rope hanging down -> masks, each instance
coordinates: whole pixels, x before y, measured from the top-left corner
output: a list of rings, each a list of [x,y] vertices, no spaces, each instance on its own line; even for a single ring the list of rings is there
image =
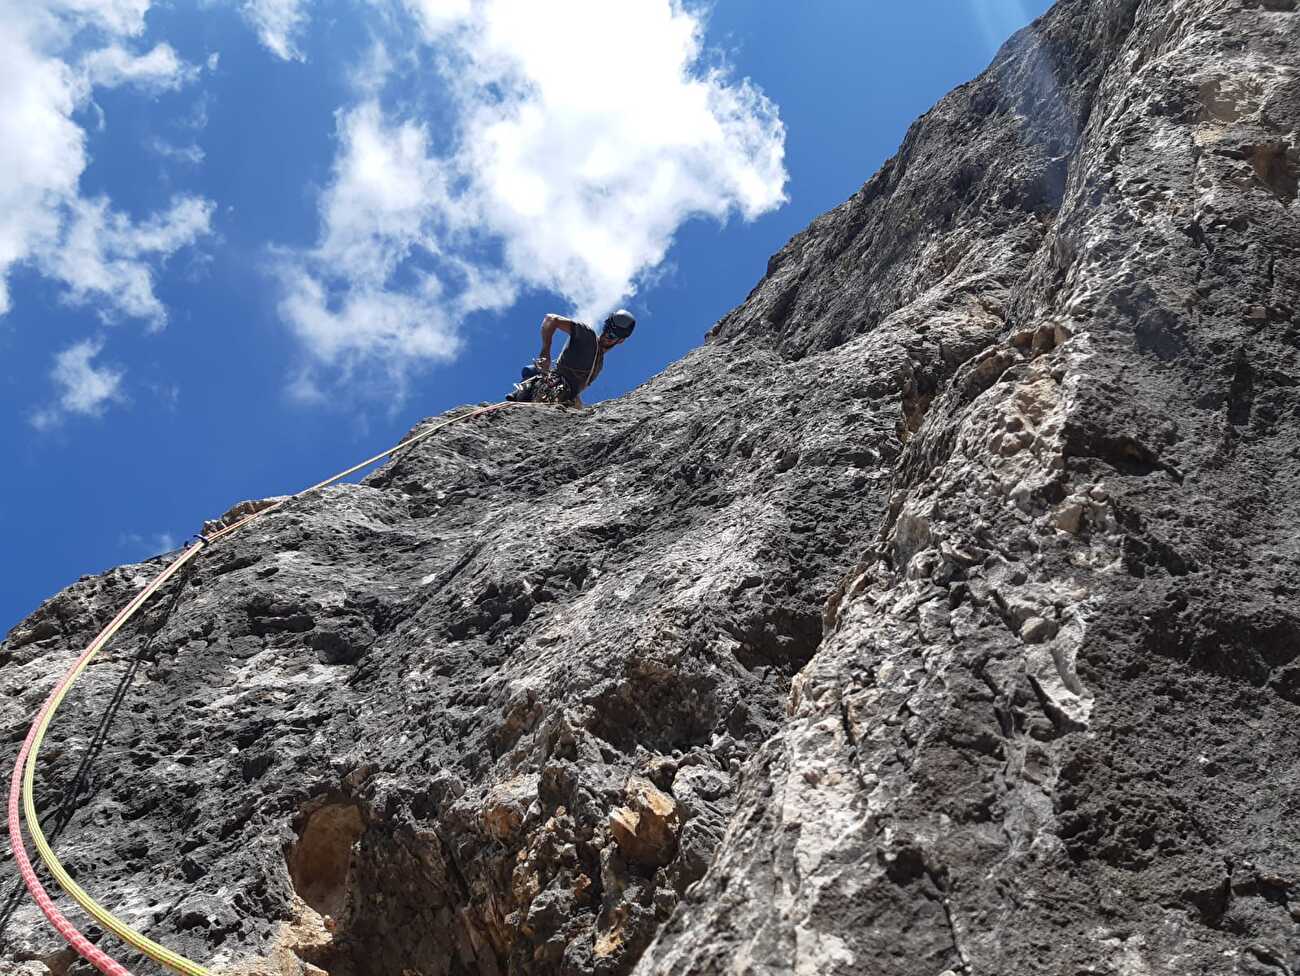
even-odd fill
[[[37,715],[20,750],[11,779],[8,808],[8,830],[14,858],[26,888],[49,921],[78,954],[107,976],[132,976],[127,969],[94,945],[60,912],[36,876],[21,835],[20,803],[32,840],[40,858],[62,889],[104,928],[151,959],[185,976],[211,976],[206,968],[145,937],[99,904],[72,879],[50,846],[39,822],[34,799],[35,771],[41,745],[52,720],[69,691],[94,658],[149,599],[202,550],[288,502],[324,488],[421,441],[452,424],[507,407],[529,406],[546,408],[553,405],[509,402],[479,408],[426,429],[389,449],[206,536],[201,536],[142,590],[95,637],[56,686]]]

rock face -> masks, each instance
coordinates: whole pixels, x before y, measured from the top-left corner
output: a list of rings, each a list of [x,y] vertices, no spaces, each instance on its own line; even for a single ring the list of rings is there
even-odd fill
[[[629,395],[582,415],[518,407],[452,427],[357,484],[291,503],[207,552],[86,677],[53,732],[37,782],[47,829],[83,886],[155,939],[229,972],[349,976],[679,973],[1292,973],[1300,969],[1300,420],[1300,20],[1294,0],[1065,0],[1007,45],[984,75],[943,99],[863,190],[787,244],[749,298],[712,329],[709,343]],[[10,754],[57,674],[157,565],[86,578],[51,600],[0,645],[0,720]],[[35,973],[81,972],[28,904],[3,920],[4,959]]]

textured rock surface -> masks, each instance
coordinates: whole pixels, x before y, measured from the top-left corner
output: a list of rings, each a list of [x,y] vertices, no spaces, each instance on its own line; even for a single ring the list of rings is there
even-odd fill
[[[89,674],[52,734],[38,782],[45,820],[82,884],[156,939],[236,972],[357,974],[530,973],[1285,973],[1300,970],[1300,307],[1300,19],[1291,0],[1065,0],[912,128],[899,154],[855,196],[790,242],[746,301],[711,330],[710,342],[633,393],[581,415],[518,408],[453,427],[356,485],[290,504],[211,550]],[[157,566],[135,566],[76,583],[9,634],[0,659],[0,727],[11,751],[60,669]],[[31,907],[20,904],[5,923],[3,959],[30,972],[65,972],[69,959]]]

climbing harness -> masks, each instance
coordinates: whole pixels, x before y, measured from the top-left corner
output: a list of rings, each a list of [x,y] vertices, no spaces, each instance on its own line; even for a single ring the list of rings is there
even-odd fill
[[[22,839],[20,809],[41,860],[64,891],[109,932],[153,960],[185,976],[210,976],[208,969],[145,937],[99,904],[72,879],[55,854],[39,822],[34,799],[35,770],[42,741],[62,701],[95,657],[134,615],[163,586],[201,551],[260,517],[294,500],[329,486],[423,440],[449,425],[508,407],[528,405],[542,407],[552,405],[503,402],[476,409],[433,426],[372,457],[310,487],[245,516],[224,527],[200,536],[130,601],[90,643],[58,683],[38,713],[19,752],[11,779],[8,808],[8,828],[12,851],[25,887],[48,920],[78,954],[107,976],[132,976],[128,970],[90,942],[58,909],[36,875]]]
[[[553,370],[544,373],[535,378],[533,402],[549,404],[564,404],[577,398],[578,394],[573,394],[564,378],[557,371]]]
[[[511,399],[510,402],[547,404],[566,406],[581,406],[581,390],[575,392],[566,378],[556,367],[534,367],[535,372],[514,386],[512,397],[527,396],[523,399]],[[588,375],[586,386],[590,386],[590,380],[598,363],[594,362],[591,370]]]

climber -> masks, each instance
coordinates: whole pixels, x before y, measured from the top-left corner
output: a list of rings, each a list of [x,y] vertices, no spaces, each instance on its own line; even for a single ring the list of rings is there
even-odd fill
[[[564,394],[559,401],[574,406],[582,406],[580,395],[591,385],[602,369],[605,353],[629,337],[636,326],[635,318],[627,311],[621,309],[605,318],[599,336],[588,324],[554,314],[545,315],[541,327],[542,348],[540,354],[532,365],[521,369],[521,381],[505,399],[527,403],[537,396],[539,380],[552,371],[550,355],[553,336],[557,330],[567,333],[568,339],[554,368],[554,373],[563,382]]]

